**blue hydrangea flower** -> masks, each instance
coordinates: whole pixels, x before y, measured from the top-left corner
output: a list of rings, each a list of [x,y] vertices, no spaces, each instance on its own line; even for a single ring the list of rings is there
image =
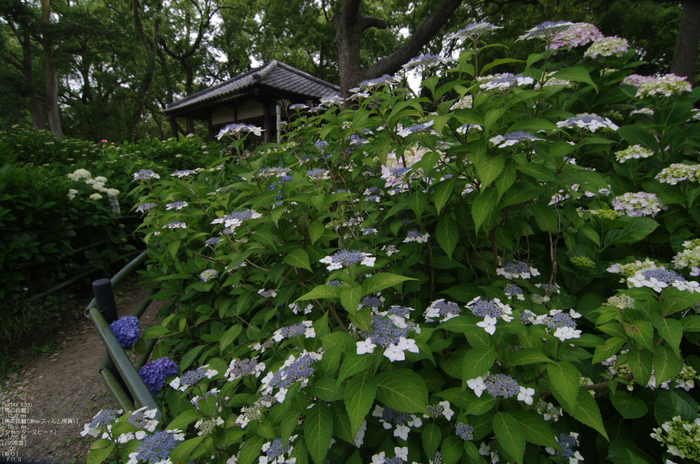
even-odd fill
[[[139,370],[139,374],[153,396],[156,396],[165,384],[168,376],[176,375],[179,369],[177,363],[167,357],[163,357],[150,362],[145,365]]]
[[[469,441],[473,440],[473,430],[474,430],[473,426],[459,422],[458,422],[456,426],[456,430],[455,432],[458,437],[465,441]]]
[[[493,374],[488,377],[484,384],[489,392],[494,398],[498,397],[509,398],[518,395],[520,392],[520,386],[514,378],[504,374]]]
[[[139,320],[134,316],[125,316],[111,323],[110,328],[117,339],[121,347],[126,348],[130,347],[140,339],[140,333]]]
[[[155,171],[149,170],[142,170],[135,173],[133,174],[134,180],[135,181],[151,179],[158,179],[161,177],[157,174],[153,172]]]
[[[160,431],[148,436],[143,440],[134,453],[129,454],[129,460],[127,464],[135,464],[141,461],[147,462],[151,464],[170,462],[169,458],[172,451],[178,446],[179,442],[184,441],[185,435],[178,430],[169,430],[165,431]]]

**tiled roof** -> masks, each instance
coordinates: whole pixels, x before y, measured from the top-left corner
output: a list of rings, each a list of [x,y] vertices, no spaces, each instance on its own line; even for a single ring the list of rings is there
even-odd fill
[[[260,67],[246,72],[226,81],[167,105],[164,110],[165,114],[189,110],[208,105],[216,101],[239,94],[255,86],[266,87],[280,91],[297,94],[301,97],[318,99],[325,96],[330,96],[338,94],[340,90],[338,86],[329,83],[279,61],[274,60],[264,64]]]

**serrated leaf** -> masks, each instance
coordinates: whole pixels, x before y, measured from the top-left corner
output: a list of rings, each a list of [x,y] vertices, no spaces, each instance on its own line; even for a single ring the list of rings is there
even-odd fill
[[[377,394],[377,379],[373,372],[366,371],[361,373],[349,380],[345,388],[345,404],[351,423],[351,431],[353,435],[356,435],[361,423],[369,412]]]
[[[647,349],[651,351],[654,349],[653,344],[653,327],[651,322],[644,320],[637,320],[629,323],[623,323],[623,327],[627,335]]]
[[[309,236],[311,240],[312,245],[320,238],[322,237],[325,231],[325,227],[322,223],[318,222],[314,222],[309,225]]]
[[[401,412],[416,413],[427,413],[426,405],[428,404],[428,388],[423,379],[416,373],[409,369],[400,369],[391,371],[384,372],[376,376],[377,386],[377,399],[389,407]]]
[[[355,283],[353,287],[341,289],[340,296],[342,306],[343,306],[348,313],[352,314],[356,313],[362,298],[362,288]]]
[[[407,280],[417,280],[417,279],[389,273],[379,273],[362,281],[362,296],[364,296],[375,293],[386,288],[391,287]]]
[[[340,298],[340,288],[332,285],[319,285],[307,293],[298,298],[295,302],[308,300],[315,299],[319,299]]]
[[[472,207],[472,217],[474,221],[476,230],[478,231],[483,223],[485,222],[489,215],[495,211],[498,203],[498,193],[496,189],[492,188],[488,188],[480,193],[474,200]]]
[[[591,78],[589,73],[582,65],[577,65],[569,68],[562,69],[554,73],[553,78],[572,81],[577,82],[583,82],[591,85],[595,90],[597,94],[598,88],[594,82]]]
[[[494,432],[498,442],[503,448],[517,463],[522,464],[525,450],[526,442],[525,434],[517,419],[508,413],[504,412],[498,412],[494,415],[492,423]]]
[[[440,451],[442,458],[443,464],[456,464],[460,459],[463,453],[463,449],[461,440],[454,436],[447,436],[443,441],[441,445]]]
[[[224,350],[239,336],[242,331],[242,325],[236,324],[230,328],[221,335],[220,342],[220,351],[223,355]]]
[[[189,367],[196,357],[206,345],[200,345],[193,348],[186,353],[183,357],[181,362],[180,367],[181,372],[183,372]]]
[[[451,215],[441,216],[436,227],[436,238],[439,244],[448,257],[451,257],[458,242],[459,236],[459,232],[456,221],[452,217]]]
[[[91,449],[88,455],[87,460],[87,464],[100,464],[109,457],[116,446],[116,444],[112,442],[107,447],[103,448],[95,449]]]
[[[655,369],[656,385],[658,386],[679,374],[683,368],[683,359],[669,347],[664,345],[657,345],[654,350],[653,360]]]
[[[301,247],[298,247],[291,250],[284,256],[283,261],[287,264],[293,267],[305,269],[311,271],[309,256],[307,252]]]
[[[295,430],[298,425],[301,414],[299,413],[295,413],[290,411],[283,415],[280,425],[280,437],[283,443],[287,443],[289,439],[294,433]]]
[[[595,347],[595,350],[592,362],[594,364],[604,361],[617,354],[620,349],[623,345],[627,343],[626,340],[618,338],[613,337],[605,341],[606,344]]]
[[[357,373],[368,369],[374,363],[375,359],[372,355],[358,355],[352,351],[344,359],[338,378],[338,382],[342,382],[349,377]]]
[[[480,347],[469,350],[465,355],[462,362],[462,379],[466,382],[467,380],[474,379],[480,376],[490,369],[497,358],[497,352],[491,348],[482,348]]]
[[[652,322],[661,337],[665,339],[673,350],[677,353],[679,353],[679,349],[683,333],[683,326],[678,320],[670,318],[663,318],[655,312],[652,318]]]
[[[157,325],[148,328],[141,336],[142,339],[154,339],[169,334],[170,330],[168,328],[161,325]]]
[[[333,421],[331,413],[328,408],[324,403],[317,403],[310,409],[306,411],[306,417],[304,423],[304,438],[308,452],[316,464],[321,464],[324,462],[329,449],[333,433]]]
[[[331,402],[341,400],[343,399],[343,388],[334,378],[323,378],[316,382],[311,391],[316,397],[326,402]]]
[[[441,210],[447,202],[452,194],[456,183],[456,178],[451,178],[438,184],[435,190],[433,197],[433,201],[436,207],[437,214],[439,214]]]
[[[533,412],[529,412],[520,410],[514,410],[509,413],[517,420],[525,434],[525,438],[529,442],[537,445],[559,449],[560,446],[551,428],[544,419],[540,415]]]
[[[683,396],[679,395],[680,391],[671,390],[669,391],[662,391],[655,403],[654,412],[657,422],[660,425],[671,420],[674,417],[679,416],[686,421],[693,422],[697,417],[697,409]]]
[[[624,419],[637,419],[643,417],[648,411],[646,403],[632,392],[629,392],[624,389],[618,389],[611,397],[611,401],[616,410],[621,414]]]
[[[654,231],[660,224],[652,219],[640,217],[638,218],[634,218],[624,229],[613,229],[608,231],[605,236],[603,244],[604,248],[612,245],[621,244],[630,244],[638,242],[644,239]]]
[[[190,439],[186,440],[178,444],[176,448],[172,450],[170,457],[176,462],[181,461],[187,462],[190,458],[190,456],[196,447],[205,437],[200,436]]]
[[[574,418],[580,422],[593,428],[606,438],[606,440],[609,440],[607,433],[605,429],[599,407],[595,399],[591,395],[589,391],[584,389],[579,389],[579,390],[576,402],[576,408]]]
[[[512,366],[517,366],[536,363],[543,362],[550,363],[554,362],[543,353],[536,349],[530,348],[524,348],[512,354],[509,359],[509,364]]]
[[[429,423],[425,425],[422,431],[421,436],[423,448],[427,456],[433,456],[435,452],[439,448],[442,438],[441,430],[437,424],[433,423]]]
[[[636,381],[640,384],[646,386],[650,379],[652,372],[652,357],[650,352],[646,350],[631,349],[628,353],[627,360],[631,371]]]
[[[252,437],[246,441],[241,447],[238,457],[238,464],[252,464],[258,457],[262,448],[264,441],[264,439],[260,437]]]
[[[496,155],[498,156],[481,156],[476,159],[475,165],[478,178],[481,184],[481,191],[483,192],[485,188],[489,186],[502,172],[505,165],[505,161],[503,157]]]
[[[506,191],[508,191],[512,187],[516,180],[517,176],[516,170],[510,166],[506,166],[498,177],[494,180],[494,184],[498,192],[498,197],[499,201]]]
[[[575,405],[580,383],[580,372],[569,362],[563,361],[556,363],[547,364],[547,371],[552,387],[567,403],[570,409],[575,410]]]
[[[409,198],[409,205],[411,209],[415,212],[417,218],[419,218],[426,207],[428,202],[427,195],[424,193],[419,191],[413,193]]]

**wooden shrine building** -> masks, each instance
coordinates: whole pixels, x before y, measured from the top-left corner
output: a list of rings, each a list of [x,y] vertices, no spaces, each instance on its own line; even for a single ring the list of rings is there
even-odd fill
[[[168,120],[175,118],[190,118],[208,121],[209,139],[213,140],[221,128],[230,123],[243,123],[256,125],[264,129],[264,142],[275,141],[277,128],[284,116],[280,112],[279,100],[287,100],[292,104],[299,103],[318,102],[320,98],[339,94],[339,87],[279,61],[273,60],[228,80],[169,104],[163,110]]]

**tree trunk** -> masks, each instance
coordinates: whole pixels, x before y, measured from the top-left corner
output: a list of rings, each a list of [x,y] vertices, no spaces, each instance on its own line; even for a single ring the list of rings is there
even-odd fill
[[[461,5],[462,0],[443,0],[434,11],[418,28],[408,41],[389,55],[376,63],[368,70],[362,69],[360,57],[361,34],[370,27],[387,28],[386,22],[380,19],[361,15],[359,8],[362,0],[341,0],[340,11],[333,16],[332,22],[336,30],[334,42],[336,47],[341,91],[341,97],[345,98],[349,97],[349,89],[355,87],[363,80],[378,77],[384,74],[392,74],[400,70],[401,66],[417,55],[420,51],[439,31],[448,21],[457,8]]]
[[[23,34],[23,39],[21,42],[23,50],[23,62],[24,72],[27,79],[27,83],[31,91],[29,96],[30,102],[30,107],[33,124],[37,130],[45,130],[46,128],[41,101],[37,92],[33,72],[33,57],[31,47],[31,37],[28,29],[26,29]]]
[[[42,8],[42,16],[41,21],[44,27],[42,42],[44,53],[46,76],[46,104],[49,123],[50,128],[55,137],[62,138],[63,135],[60,120],[58,104],[58,82],[57,73],[52,55],[53,42],[50,36],[50,5],[49,0],[41,0]]]
[[[682,0],[683,7],[671,70],[671,72],[679,76],[684,76],[691,85],[694,85],[697,66],[700,42],[700,0]]]

